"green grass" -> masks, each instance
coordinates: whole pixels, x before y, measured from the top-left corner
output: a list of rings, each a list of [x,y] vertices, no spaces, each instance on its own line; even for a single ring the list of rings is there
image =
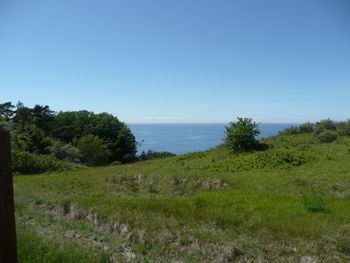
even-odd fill
[[[211,262],[218,260],[245,262],[299,262],[302,257],[308,256],[324,262],[350,262],[350,254],[350,137],[340,137],[332,143],[318,143],[311,134],[281,135],[262,140],[271,146],[267,151],[232,155],[223,145],[207,151],[125,165],[81,169],[57,173],[15,177],[15,192],[20,254],[23,260],[26,256],[32,260],[22,262],[97,262],[109,259],[113,262],[128,260],[134,262],[172,262],[177,260],[184,262]],[[74,233],[78,238],[72,238],[69,233]],[[29,251],[44,251],[37,254]],[[62,254],[66,259],[61,261]]]
[[[43,262],[54,263],[106,263],[111,262],[107,254],[88,253],[85,251],[78,251],[72,244],[64,243],[64,245],[53,242],[48,243],[45,239],[39,236],[35,230],[31,227],[20,225],[17,226],[18,252],[18,262],[29,263]]]

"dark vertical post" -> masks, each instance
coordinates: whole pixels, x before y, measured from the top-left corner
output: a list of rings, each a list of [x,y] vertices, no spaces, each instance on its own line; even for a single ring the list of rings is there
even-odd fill
[[[11,169],[11,157],[10,134],[6,129],[0,128],[0,263],[16,263],[17,261],[16,235],[15,224],[14,206],[13,187],[13,181]]]

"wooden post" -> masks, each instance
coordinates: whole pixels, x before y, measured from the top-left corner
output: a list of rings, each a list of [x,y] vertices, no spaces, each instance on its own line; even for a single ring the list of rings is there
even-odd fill
[[[0,128],[0,263],[17,263],[16,231],[15,228],[14,200],[13,193],[13,181],[11,169],[11,157],[10,134],[6,129]]]

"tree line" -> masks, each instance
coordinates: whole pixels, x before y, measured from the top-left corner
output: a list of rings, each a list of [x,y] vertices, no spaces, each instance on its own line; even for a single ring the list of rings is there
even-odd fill
[[[10,102],[0,103],[0,127],[8,128],[11,132],[11,137],[13,166],[14,172],[23,173],[38,173],[63,169],[67,169],[73,166],[82,165],[96,166],[97,165],[105,165],[109,163],[128,163],[136,160],[137,144],[135,137],[125,123],[119,121],[117,117],[105,112],[97,114],[86,110],[76,111],[64,111],[56,112],[47,105],[36,105],[32,108],[26,106],[19,101],[16,106]]]
[[[268,149],[268,146],[256,140],[256,136],[260,134],[259,125],[250,118],[244,118],[238,117],[236,121],[231,121],[227,127],[226,125],[226,133],[225,144],[232,153],[237,153]],[[325,119],[314,123],[307,122],[300,125],[287,128],[279,132],[280,135],[291,135],[308,133],[312,134],[316,141],[323,143],[327,143],[335,141],[340,136],[350,136],[350,120],[344,121],[333,121],[329,119]]]

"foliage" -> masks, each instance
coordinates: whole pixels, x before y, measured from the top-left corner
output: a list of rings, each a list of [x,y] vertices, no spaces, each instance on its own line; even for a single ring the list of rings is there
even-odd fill
[[[34,125],[39,128],[45,132],[45,134],[50,134],[51,132],[53,119],[54,117],[54,111],[51,110],[48,105],[44,106],[40,105],[35,105],[34,108],[24,107],[23,103],[19,102],[16,107],[15,115],[13,117],[13,121],[17,123],[22,126],[30,125]]]
[[[267,151],[259,152],[251,153],[253,154],[242,155],[236,160],[238,161],[233,162],[231,169],[236,170],[264,169],[265,168],[286,168],[294,166],[299,166],[305,163],[309,159],[303,152],[296,150],[273,149]]]
[[[293,126],[288,128],[287,128],[279,132],[279,134],[290,135],[298,134],[299,132],[299,130],[297,126]]]
[[[14,176],[16,201],[30,210],[16,219],[26,228],[31,225],[38,229],[38,234],[50,248],[69,248],[70,242],[80,245],[88,251],[102,244],[118,256],[115,262],[123,262],[127,260],[123,255],[125,248],[135,254],[135,261],[157,262],[221,262],[222,256],[228,254],[227,249],[233,247],[241,250],[232,261],[251,262],[259,261],[266,262],[298,262],[307,254],[319,261],[332,262],[350,262],[350,252],[337,249],[340,243],[349,245],[350,220],[349,199],[348,195],[350,183],[350,156],[347,151],[350,144],[350,137],[342,136],[341,140],[327,144],[319,143],[310,133],[287,136],[276,136],[262,140],[271,146],[267,152],[252,152],[232,155],[225,145],[201,152],[172,157],[127,165],[97,167],[58,173],[47,176]],[[280,166],[272,168],[235,170],[230,168],[241,158],[265,159],[255,155],[263,153],[273,156],[275,151],[286,151],[295,156],[305,156],[305,164]],[[66,220],[74,215],[73,210],[64,218],[52,212],[68,204],[84,214],[83,218]],[[310,192],[311,186],[321,198],[310,198],[308,193],[304,203],[304,194]],[[314,142],[299,152],[299,144],[309,140]],[[112,233],[100,230],[115,225],[117,229]],[[121,233],[117,226],[125,226],[126,234]],[[320,212],[324,207],[326,213],[309,211],[307,206]],[[64,236],[73,230],[75,238]],[[99,242],[86,242],[94,237]],[[316,200],[315,205],[310,205],[310,199]],[[27,239],[28,247],[33,240]],[[32,205],[35,201],[41,205]],[[282,156],[288,153],[278,153]]]
[[[0,117],[2,117],[6,120],[8,120],[12,118],[15,112],[14,110],[13,110],[15,106],[10,102],[7,102],[0,104]]]
[[[289,135],[298,134],[309,133],[313,131],[315,125],[312,123],[308,122],[303,124],[302,124],[298,126],[293,126],[285,129],[279,132],[279,134]]]
[[[109,143],[112,154],[112,159],[115,160],[119,160],[123,162],[131,162],[135,161],[135,157],[137,146],[136,140],[130,129],[123,123],[121,123],[121,126],[118,132],[118,135],[115,142],[111,141]]]
[[[17,103],[15,114],[12,119],[14,122],[22,126],[27,125],[33,124],[32,121],[32,112],[31,108],[27,107],[24,106],[23,103],[19,102]]]
[[[64,143],[58,140],[52,140],[52,144],[49,148],[49,150],[50,154],[54,155],[57,159],[66,161],[70,162],[79,163],[80,161],[80,153],[78,148],[69,143]]]
[[[79,139],[78,144],[78,148],[80,152],[81,156],[81,160],[86,164],[92,166],[107,164],[111,155],[111,153],[107,146],[104,143],[99,137],[91,134],[88,134]]]
[[[336,140],[337,136],[338,136],[336,130],[337,127],[335,122],[331,121],[330,119],[326,119],[316,123],[313,133],[316,139],[320,142],[328,143],[333,141]]]
[[[90,133],[92,124],[92,118],[93,112],[83,111],[77,111],[69,112],[71,111],[64,112],[60,112],[54,117],[53,128],[53,133],[52,131],[54,137],[59,139],[64,142],[68,143],[73,141],[75,139],[79,139],[84,136]]]
[[[238,117],[236,122],[234,121],[229,123],[229,126],[226,126],[226,137],[225,142],[226,144],[232,152],[244,152],[256,149],[257,147],[257,142],[255,138],[260,132],[258,128],[258,124],[254,122],[249,118],[242,118]]]
[[[73,167],[72,165],[66,162],[61,161],[57,160],[54,156],[48,155],[40,155],[32,153],[13,150],[12,153],[12,168],[15,173],[26,174],[35,174],[39,173],[59,171],[72,169]]]
[[[312,190],[312,192],[303,196],[303,203],[306,209],[311,212],[322,212],[326,210],[326,203],[324,198],[323,195]]]
[[[348,121],[338,122],[336,126],[337,126],[337,131],[339,135],[348,136],[350,136],[350,120],[346,120]]]
[[[318,122],[316,122],[315,129],[316,130],[336,130],[336,122],[333,121],[329,119],[324,119],[326,120],[322,120]]]
[[[32,118],[31,122],[39,128],[43,130],[46,134],[50,134],[52,129],[52,123],[54,119],[54,111],[51,110],[48,105],[44,106],[39,105],[35,105],[33,109],[31,111]]]
[[[27,125],[23,127],[17,132],[17,133],[13,135],[13,144],[14,148],[23,151],[38,154],[48,154],[49,152],[49,146],[51,145],[51,141],[49,137],[45,135],[45,134],[41,129],[34,125]]]
[[[299,126],[298,129],[299,132],[297,133],[308,133],[312,132],[314,128],[314,124],[313,124],[309,122],[305,123]]]
[[[84,147],[85,161],[91,164],[104,164],[109,161],[118,161],[124,163],[129,163],[137,160],[136,158],[137,144],[135,138],[125,123],[119,121],[117,117],[107,113],[96,114],[85,110],[81,111],[63,112],[56,113],[47,105],[35,105],[33,108],[25,106],[22,102],[18,102],[15,107],[11,102],[0,103],[0,126],[10,130],[13,149],[19,152],[25,152],[43,155],[52,155],[61,160],[78,163],[81,161],[81,154],[77,146],[80,139],[89,134],[97,136],[104,143],[94,157],[87,157],[87,147]],[[99,156],[103,153],[107,153],[105,157]],[[103,148],[108,147],[108,152]]]
[[[319,132],[315,133],[315,137],[321,142],[326,143],[332,142],[336,140],[338,136],[336,132],[334,131],[326,130],[322,130],[324,131],[317,131]]]
[[[110,159],[125,162],[131,161],[135,159],[136,149],[136,142],[135,138],[128,127],[114,116],[110,114],[106,113],[95,114],[87,111],[74,111],[70,112],[60,112],[54,117],[53,130],[53,136],[67,143],[72,143],[75,139],[78,140],[88,134],[96,135],[106,144],[111,152]]]
[[[162,158],[174,156],[176,156],[176,155],[170,152],[159,152],[151,150],[148,150],[147,153],[143,151],[142,152],[140,156],[139,155],[139,160],[143,161],[145,160],[149,160],[153,159]]]
[[[61,247],[57,246],[52,242],[49,243],[35,231],[32,227],[19,225],[21,226],[17,226],[17,235],[18,251],[17,251],[19,263],[45,263],[43,262],[52,263],[107,263],[111,261],[101,253],[98,255],[91,255],[91,253],[83,253],[77,250],[76,246],[65,247]]]
[[[7,129],[8,130],[12,132],[10,133],[15,133],[17,129],[17,125],[11,121],[7,120],[3,119],[5,118],[0,118],[0,127],[3,128]]]
[[[110,166],[115,166],[123,164],[119,161],[114,161],[110,163]]]

